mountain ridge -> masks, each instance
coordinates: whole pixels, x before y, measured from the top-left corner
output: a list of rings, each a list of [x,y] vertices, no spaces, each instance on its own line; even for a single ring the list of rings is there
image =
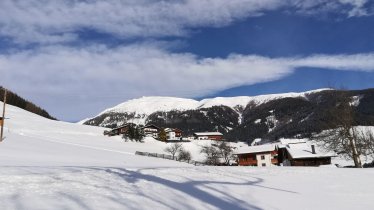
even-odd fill
[[[290,97],[305,97],[305,95],[327,90],[332,90],[325,88],[323,89],[319,89],[296,93],[298,92],[293,92],[276,94],[272,94],[252,96],[221,97],[209,98],[198,100],[191,99],[185,98],[174,97],[156,96],[144,96],[140,98],[128,100],[113,107],[104,110],[94,117],[83,120],[77,123],[82,124],[94,118],[107,113],[135,113],[139,115],[143,115],[148,116],[153,113],[158,112],[181,111],[194,110],[204,108],[210,108],[214,106],[226,106],[240,113],[240,107],[244,109],[250,102],[258,104],[261,104],[271,100]],[[138,121],[137,123],[144,124],[145,122]]]
[[[130,106],[133,110],[129,112],[126,108],[127,102],[121,104],[114,109],[108,109],[99,115],[84,122],[84,124],[111,128],[120,126],[125,123],[130,122],[138,124],[154,124],[160,127],[173,127],[183,129],[185,136],[201,131],[220,131],[228,141],[246,141],[250,142],[257,138],[265,139],[271,142],[280,138],[309,137],[314,133],[327,129],[330,129],[334,118],[333,113],[342,97],[349,97],[355,113],[355,125],[374,125],[374,89],[355,90],[318,89],[299,93],[270,94],[270,95],[232,97],[219,97],[198,101],[190,99],[163,97],[147,97],[131,100]],[[184,100],[190,103],[183,104]],[[165,105],[163,100],[169,103]],[[175,102],[179,106],[174,106]]]

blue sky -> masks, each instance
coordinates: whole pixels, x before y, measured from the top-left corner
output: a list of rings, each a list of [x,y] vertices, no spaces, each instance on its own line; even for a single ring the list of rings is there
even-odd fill
[[[97,0],[83,1],[79,0],[53,1],[23,0],[17,1],[5,0],[0,3],[0,83],[44,108],[59,119],[73,121],[93,116],[104,109],[133,98],[158,95],[194,98],[198,99],[206,97],[252,95],[308,90],[329,87],[342,87],[350,89],[373,88],[374,70],[374,3],[368,0],[191,0],[167,1],[145,0]]]

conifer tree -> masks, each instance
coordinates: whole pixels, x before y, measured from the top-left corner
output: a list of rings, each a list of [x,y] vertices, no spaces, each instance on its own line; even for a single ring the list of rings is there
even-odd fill
[[[159,132],[159,140],[162,141],[166,142],[167,141],[167,137],[166,132],[164,129],[160,129],[162,130]]]

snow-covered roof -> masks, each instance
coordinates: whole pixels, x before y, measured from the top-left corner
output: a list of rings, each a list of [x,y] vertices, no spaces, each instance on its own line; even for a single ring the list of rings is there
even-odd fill
[[[195,132],[194,135],[201,136],[211,136],[224,135],[222,133],[218,132]]]
[[[286,145],[286,149],[293,159],[308,158],[312,158],[331,157],[336,156],[336,154],[329,152],[323,151],[322,148],[321,148],[316,145],[312,144],[308,142],[303,142],[301,143],[294,143]],[[312,145],[314,145],[315,149],[315,154],[313,154],[312,149]]]
[[[164,131],[167,132],[181,132],[183,131],[177,128],[165,128]]]
[[[265,144],[267,145],[250,146],[246,147],[242,147],[238,148],[238,150],[233,153],[235,154],[244,154],[255,153],[270,152],[276,150],[276,144]]]
[[[283,139],[283,138],[279,140],[282,145],[293,144],[302,143],[306,143],[307,141],[307,139]]]

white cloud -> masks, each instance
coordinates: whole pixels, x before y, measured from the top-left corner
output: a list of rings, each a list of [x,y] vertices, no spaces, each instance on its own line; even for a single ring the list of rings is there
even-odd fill
[[[365,7],[368,1],[369,0],[291,0],[289,6],[294,7],[298,13],[306,15],[318,15],[322,14],[322,15],[330,13],[334,13],[346,15],[348,17],[357,17],[371,15],[369,11],[371,9]]]
[[[349,55],[317,55],[306,57],[272,58],[254,55],[232,55],[224,59],[220,58],[207,58],[201,59],[191,54],[180,54],[167,52],[151,45],[134,45],[112,49],[103,46],[95,46],[79,49],[61,46],[47,47],[5,55],[0,55],[0,83],[23,95],[33,96],[35,101],[61,118],[65,112],[81,117],[97,112],[110,104],[114,105],[127,99],[148,95],[164,95],[185,97],[202,96],[217,91],[237,86],[254,84],[278,79],[290,74],[299,67],[311,67],[343,70],[374,71],[374,53]],[[80,106],[86,112],[82,113],[82,109],[76,109]]]
[[[0,3],[0,33],[13,38],[18,42],[38,42],[45,43],[69,41],[75,37],[70,35],[82,29],[92,29],[124,38],[135,37],[185,36],[189,28],[205,26],[220,26],[228,24],[235,20],[254,15],[258,15],[261,11],[276,8],[281,5],[281,1],[277,0],[263,0],[259,1],[247,0],[192,0],[164,1],[142,0],[96,0],[88,1],[68,0],[60,1],[46,0],[42,1],[38,0],[22,0],[18,1],[8,0],[2,0]]]
[[[17,43],[59,43],[68,42],[77,39],[77,33],[83,29],[91,29],[122,38],[143,37],[186,36],[191,29],[205,26],[212,27],[221,27],[238,20],[253,16],[257,16],[272,10],[285,9],[295,9],[304,14],[313,14],[323,12],[336,12],[345,14],[349,16],[357,16],[366,15],[365,4],[367,0],[174,0],[163,1],[145,0],[92,0],[88,1],[78,0],[65,0],[61,1],[49,0],[1,0],[0,5],[0,34],[11,38]]]
[[[352,9],[348,12],[348,16],[350,17],[359,16],[364,16],[368,15],[368,11],[365,8],[365,4],[369,1],[367,0],[341,0],[339,1],[343,4],[347,4],[352,6]]]

